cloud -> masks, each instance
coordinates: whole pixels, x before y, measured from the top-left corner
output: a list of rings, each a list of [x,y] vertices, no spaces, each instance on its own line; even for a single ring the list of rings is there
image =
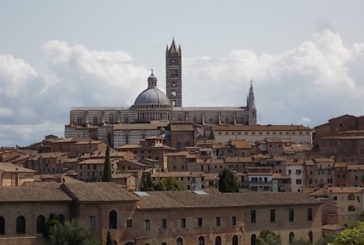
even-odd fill
[[[277,54],[261,53],[245,49],[233,49],[223,57],[200,56],[196,57],[183,57],[183,86],[184,106],[245,106],[250,80],[254,81],[255,96],[260,123],[287,124],[295,123],[314,126],[327,120],[332,117],[347,113],[352,114],[361,114],[364,110],[364,43],[357,43],[349,47],[344,45],[339,34],[329,30],[317,32],[310,40],[302,42],[296,47]],[[83,106],[130,106],[136,97],[146,86],[146,79],[150,72],[145,67],[136,65],[131,56],[124,51],[112,51],[92,50],[82,45],[73,45],[63,41],[55,40],[44,43],[41,48],[46,58],[47,69],[38,71],[23,59],[8,55],[0,55],[0,145],[26,145],[41,139],[45,135],[50,134],[63,135],[63,126],[68,123],[70,107]]]
[[[364,44],[355,44],[350,48],[346,47],[338,34],[328,30],[324,30],[316,34],[308,41],[303,42],[295,48],[277,54],[257,53],[251,50],[239,49],[233,50],[225,57],[215,59],[207,57],[190,58],[184,67],[185,91],[202,91],[202,93],[185,93],[185,99],[191,104],[220,105],[226,104],[237,105],[245,105],[245,97],[248,91],[250,79],[254,80],[257,108],[261,118],[260,123],[302,123],[307,125],[314,126],[325,121],[331,117],[346,113],[359,114],[363,113],[364,95],[363,81],[364,77]],[[193,83],[188,81],[199,81]]]
[[[1,122],[0,127],[1,136],[0,145],[31,144],[38,138],[37,133],[42,133],[42,137],[47,134],[56,134],[62,136],[64,125],[68,123],[69,110],[73,107],[80,106],[130,106],[140,91],[146,87],[146,81],[149,71],[144,67],[134,65],[131,56],[121,51],[98,51],[90,50],[81,45],[71,45],[65,42],[54,40],[46,43],[42,46],[42,50],[46,57],[48,66],[46,72],[37,72],[32,66],[21,59],[8,55],[0,55],[0,94],[1,98],[0,111]]]

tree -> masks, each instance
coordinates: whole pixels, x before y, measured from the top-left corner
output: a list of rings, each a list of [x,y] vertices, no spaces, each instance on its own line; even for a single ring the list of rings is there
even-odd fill
[[[219,181],[218,183],[220,192],[239,192],[239,185],[237,182],[236,178],[233,174],[232,172],[227,169],[224,169],[219,175]]]
[[[66,221],[64,225],[60,224],[55,225],[51,230],[51,234],[49,240],[49,245],[98,245],[99,243],[94,236],[94,235],[90,228],[86,225],[80,223],[76,220],[70,221],[72,222]]]
[[[319,240],[314,244],[316,245],[324,245],[331,244],[335,238],[336,236],[333,234],[328,234],[330,235],[325,235]]]
[[[356,225],[343,231],[337,235],[337,236],[332,243],[334,245],[363,245],[364,243],[364,222],[357,222]]]
[[[113,245],[113,242],[111,238],[110,231],[108,230],[107,236],[107,240],[106,245]]]
[[[175,178],[171,177],[166,177],[158,182],[158,183],[154,185],[154,189],[157,191],[170,191],[183,190],[183,188],[178,182]]]
[[[45,224],[44,236],[48,238],[50,237],[52,230],[56,225],[62,224],[62,221],[59,215],[52,213],[51,213],[47,220]]]
[[[143,174],[142,181],[142,185],[141,190],[144,191],[154,191],[154,185],[151,179],[151,178],[150,174]]]
[[[269,230],[264,230],[260,232],[260,234],[257,239],[256,242],[257,245],[281,245],[281,240],[280,236]]]
[[[106,149],[104,165],[104,169],[102,178],[102,182],[112,182],[112,173],[111,168],[110,155],[110,151],[109,144]]]
[[[292,240],[294,241],[290,244],[293,245],[312,245],[310,244],[312,243],[307,240],[301,239],[297,239],[299,240]]]

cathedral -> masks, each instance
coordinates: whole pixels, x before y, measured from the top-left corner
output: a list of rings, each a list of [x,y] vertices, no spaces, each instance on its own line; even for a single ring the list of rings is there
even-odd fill
[[[88,137],[102,140],[114,146],[116,146],[126,143],[137,143],[138,138],[143,138],[147,136],[156,136],[158,130],[163,126],[165,127],[170,122],[188,122],[194,125],[233,124],[253,125],[257,123],[257,113],[254,100],[253,86],[251,84],[247,98],[247,102],[246,106],[236,107],[183,107],[182,82],[182,52],[180,44],[177,48],[174,38],[170,46],[167,45],[165,57],[166,67],[166,94],[158,88],[157,82],[157,78],[152,71],[147,80],[147,88],[140,93],[136,98],[134,104],[129,107],[84,107],[72,108],[70,115],[70,124],[65,126],[65,137]],[[140,136],[124,140],[117,139],[129,136],[139,130]],[[125,132],[120,136],[121,131]],[[151,129],[146,131],[146,128]]]

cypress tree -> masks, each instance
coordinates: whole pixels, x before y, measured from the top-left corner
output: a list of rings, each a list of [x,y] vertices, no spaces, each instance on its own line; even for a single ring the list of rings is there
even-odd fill
[[[110,153],[109,144],[106,149],[104,165],[104,169],[102,178],[102,182],[112,182],[111,161],[110,163]]]
[[[107,236],[107,240],[106,245],[113,245],[113,242],[111,238],[110,231],[108,231]]]
[[[219,175],[219,183],[218,181],[219,191],[222,192],[239,192],[239,184],[238,184],[236,179],[232,172],[227,169],[224,169]]]

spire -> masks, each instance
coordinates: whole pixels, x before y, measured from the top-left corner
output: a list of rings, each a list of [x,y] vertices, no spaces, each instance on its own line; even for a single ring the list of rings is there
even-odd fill
[[[174,37],[173,37],[171,45],[169,49],[169,52],[172,53],[178,53],[178,52],[175,42]]]
[[[250,98],[254,100],[254,95],[253,86],[253,82],[254,81],[250,80],[250,85],[249,94],[249,98]]]

